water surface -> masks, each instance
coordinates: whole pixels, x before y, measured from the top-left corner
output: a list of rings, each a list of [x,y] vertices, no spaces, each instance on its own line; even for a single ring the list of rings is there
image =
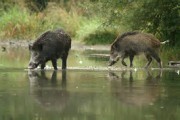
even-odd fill
[[[174,69],[161,69],[163,70],[155,69],[120,69],[116,70],[110,69],[106,69],[107,62],[107,58],[98,58],[90,57],[92,53],[109,53],[106,51],[71,51],[68,61],[68,67],[72,68],[65,71],[57,70],[59,71],[53,71],[53,69],[48,69],[44,71],[38,70],[27,70],[26,68],[29,58],[29,53],[27,48],[8,48],[6,52],[0,52],[1,57],[0,62],[0,120],[75,120],[180,120],[180,77],[179,68]],[[99,68],[101,69],[72,69],[75,68],[88,68],[89,66]],[[59,59],[59,67],[61,63]],[[51,66],[50,62],[47,66]]]

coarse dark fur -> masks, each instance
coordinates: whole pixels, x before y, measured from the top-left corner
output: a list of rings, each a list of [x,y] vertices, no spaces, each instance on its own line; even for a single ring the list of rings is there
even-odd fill
[[[62,29],[58,29],[54,31],[48,31],[44,33],[38,38],[37,39],[32,45],[29,45],[29,49],[31,52],[31,58],[29,64],[29,68],[32,69],[36,68],[39,65],[41,65],[41,69],[44,69],[45,66],[47,61],[52,61],[52,64],[55,70],[57,70],[57,59],[61,58],[62,60],[62,69],[66,69],[66,63],[68,55],[68,53],[71,47],[71,39],[69,35],[65,33]]]
[[[144,53],[148,61],[148,62],[145,67],[148,67],[152,61],[152,57],[153,58],[158,62],[160,68],[161,66],[162,68],[161,61],[161,60],[158,54],[158,49],[160,48],[161,42],[151,34],[146,33],[134,32],[127,32],[117,37],[116,40],[112,43],[111,48],[110,59],[109,64],[110,66],[116,63],[119,59],[120,58],[122,58],[122,63],[124,66],[128,66],[127,65],[124,61],[125,58],[129,57],[130,61],[130,67],[134,66],[133,65],[133,59],[135,55],[140,55],[138,54]]]

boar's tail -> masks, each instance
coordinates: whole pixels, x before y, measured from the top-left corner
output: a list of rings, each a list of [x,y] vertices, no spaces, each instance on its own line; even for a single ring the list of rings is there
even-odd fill
[[[162,44],[163,45],[170,42],[171,41],[167,40],[160,43]]]

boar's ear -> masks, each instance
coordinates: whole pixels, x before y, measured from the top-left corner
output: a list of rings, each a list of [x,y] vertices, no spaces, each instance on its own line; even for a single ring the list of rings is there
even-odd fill
[[[118,44],[114,44],[113,43],[112,48],[114,51],[119,51],[120,48],[119,48]]]
[[[27,45],[29,46],[29,49],[31,52],[32,48],[32,44]]]
[[[112,47],[112,49],[116,50],[117,49],[117,45],[115,44],[113,44]]]

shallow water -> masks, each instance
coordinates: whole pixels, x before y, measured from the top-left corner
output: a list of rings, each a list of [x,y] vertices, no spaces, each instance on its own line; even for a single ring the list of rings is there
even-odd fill
[[[128,69],[122,68],[114,69],[110,69],[106,67],[107,63],[107,58],[94,58],[89,56],[93,53],[107,53],[107,51],[71,51],[68,61],[68,70],[64,71],[59,70],[54,72],[51,68],[51,64],[50,62],[47,68],[50,68],[44,71],[38,69],[29,71],[26,68],[29,58],[29,54],[27,48],[8,48],[6,52],[0,52],[1,57],[0,62],[0,120],[76,120],[180,120],[180,68],[172,69],[148,69],[148,70],[137,68],[139,69]],[[61,64],[59,60],[59,66]]]

